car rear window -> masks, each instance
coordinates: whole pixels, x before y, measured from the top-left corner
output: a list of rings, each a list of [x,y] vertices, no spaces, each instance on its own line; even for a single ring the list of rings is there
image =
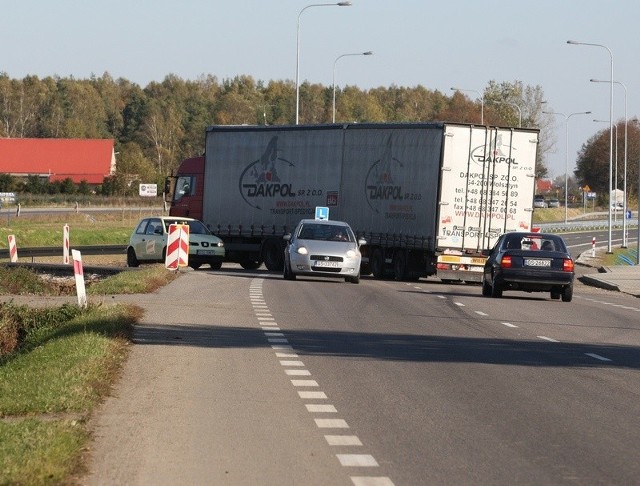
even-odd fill
[[[534,233],[532,234],[515,234],[508,237],[505,242],[505,249],[512,249],[539,250],[550,251],[557,251],[566,252],[567,250],[565,245],[562,239],[554,235],[543,235]]]

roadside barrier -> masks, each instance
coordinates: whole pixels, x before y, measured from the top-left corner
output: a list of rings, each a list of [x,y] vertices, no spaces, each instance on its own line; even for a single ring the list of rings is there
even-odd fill
[[[9,250],[10,262],[15,264],[18,260],[17,248],[16,243],[15,236],[11,233],[8,237]]]
[[[63,264],[68,264],[70,263],[69,252],[70,247],[69,238],[69,228],[68,224],[65,224],[63,228]]]
[[[87,308],[87,299],[84,278],[83,273],[83,269],[81,256],[81,252],[77,250],[72,250],[73,263],[75,280],[78,301],[78,305],[83,308]]]
[[[181,224],[171,224],[169,227],[165,265],[167,269],[177,270],[180,267],[188,266],[189,241],[189,226]]]

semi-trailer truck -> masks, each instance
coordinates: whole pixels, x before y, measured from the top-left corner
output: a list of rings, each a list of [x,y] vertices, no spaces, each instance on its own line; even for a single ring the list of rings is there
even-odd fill
[[[377,278],[392,276],[399,280],[412,280],[433,275],[445,280],[480,281],[485,260],[482,251],[491,247],[501,234],[510,231],[531,231],[535,168],[539,130],[436,122],[430,123],[302,125],[288,126],[211,126],[206,129],[204,155],[184,160],[167,183],[171,215],[198,218],[224,241],[227,261],[240,263],[245,269],[256,269],[263,263],[269,271],[283,269],[284,235],[292,231],[300,219],[314,217],[316,207],[328,207],[330,219],[346,221],[366,243],[361,247],[362,259],[361,275],[373,274]]]

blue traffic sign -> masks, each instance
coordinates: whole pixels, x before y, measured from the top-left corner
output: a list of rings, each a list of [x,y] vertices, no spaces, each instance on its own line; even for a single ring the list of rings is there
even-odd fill
[[[315,219],[318,220],[328,220],[329,218],[329,208],[327,207],[316,207],[315,212]]]

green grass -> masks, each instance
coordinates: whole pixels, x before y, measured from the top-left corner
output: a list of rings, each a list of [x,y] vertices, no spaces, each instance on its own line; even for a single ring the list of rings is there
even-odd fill
[[[0,484],[60,484],[82,466],[82,450],[89,436],[85,422],[92,410],[107,393],[127,352],[132,326],[141,314],[141,309],[131,306],[90,306],[85,310],[67,305],[56,308],[35,309],[3,303],[0,307],[0,331],[10,325],[19,326],[23,337],[18,348],[0,358]]]
[[[564,221],[565,215],[565,208],[536,208],[533,212],[533,223],[550,223]],[[583,214],[582,209],[580,208],[568,208],[567,213],[568,218],[571,219]]]
[[[87,294],[92,295],[151,293],[167,284],[179,276],[179,272],[169,271],[161,264],[143,266],[139,270],[122,272],[95,283],[87,287]]]
[[[160,264],[148,265],[136,270],[130,270],[106,277],[98,281],[91,281],[86,283],[86,290],[88,295],[130,294],[141,293],[150,293],[167,284],[179,276],[178,272],[169,271]],[[72,276],[65,280],[46,280],[29,269],[18,267],[0,267],[0,294],[11,295],[44,295],[49,296],[76,295],[75,281]]]
[[[82,425],[73,420],[45,421],[30,418],[8,423],[0,422],[0,484],[7,485],[43,485],[62,484],[71,473],[81,467],[79,452],[87,439],[87,433]]]
[[[19,217],[12,214],[5,219],[0,219],[0,248],[8,248],[8,242],[7,236],[11,234],[15,235],[19,253],[19,247],[58,246],[62,247],[63,241],[63,226],[68,223],[70,230],[70,239],[71,245],[81,246],[107,244],[127,244],[133,230],[140,219],[153,214],[159,214],[157,210],[151,209],[129,211],[125,210],[105,213],[98,212],[85,214],[72,212],[64,213],[52,212],[46,215],[30,215],[26,213]]]

